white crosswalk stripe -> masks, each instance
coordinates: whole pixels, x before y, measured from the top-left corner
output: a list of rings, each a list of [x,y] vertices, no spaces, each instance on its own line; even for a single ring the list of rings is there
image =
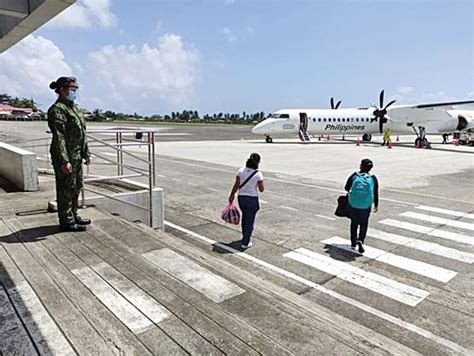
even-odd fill
[[[467,252],[457,250],[457,249],[446,247],[436,243],[410,238],[396,234],[386,232],[371,228],[368,228],[367,236],[389,242],[394,244],[401,245],[421,251],[451,259],[470,264],[474,262],[474,254]]]
[[[450,226],[469,230],[474,231],[474,224],[470,223],[463,222],[455,220],[446,219],[446,218],[437,217],[425,214],[413,212],[405,212],[398,215],[424,221]]]
[[[385,225],[386,225],[419,233],[425,234],[431,236],[445,239],[463,243],[471,245],[474,245],[474,238],[467,235],[452,232],[425,226],[419,225],[397,220],[391,219],[385,219],[378,222]]]
[[[385,296],[411,306],[415,306],[428,296],[429,292],[398,282],[371,272],[365,271],[359,268],[343,262],[337,261],[331,258],[314,252],[304,248],[299,248],[295,250],[284,254],[284,256],[322,271],[329,274],[336,276],[341,279]]]
[[[382,262],[395,267],[427,277],[444,283],[448,282],[457,275],[457,272],[436,266],[423,262],[411,259],[365,245],[364,246],[365,252],[363,253],[364,257]],[[340,237],[333,237],[320,242],[355,254],[360,254],[351,248],[347,240]]]
[[[473,219],[474,219],[474,214],[467,213],[445,209],[427,206],[420,205],[415,207],[417,209],[444,214],[446,215],[450,215],[464,218]]]

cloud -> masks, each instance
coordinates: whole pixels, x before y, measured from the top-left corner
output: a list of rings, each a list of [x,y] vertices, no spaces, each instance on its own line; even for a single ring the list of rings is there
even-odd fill
[[[100,50],[89,54],[88,64],[87,66],[89,75],[94,78],[97,86],[107,98],[107,103],[120,110],[139,111],[146,107],[154,106],[154,112],[161,112],[163,108],[157,105],[163,103],[175,105],[185,104],[193,94],[193,89],[196,79],[199,60],[199,56],[197,50],[185,48],[181,37],[175,34],[166,34],[160,37],[156,48],[145,43],[140,50],[133,46],[105,46]]]
[[[110,10],[111,0],[82,0],[71,6],[51,21],[47,26],[58,28],[78,28],[87,29],[97,27],[108,29],[115,27],[117,24],[117,16]]]
[[[223,28],[223,32],[226,38],[229,43],[234,42],[237,38],[229,28],[225,27]]]
[[[0,92],[15,96],[25,97],[29,98],[32,97],[42,105],[42,109],[46,109],[54,99],[55,95],[53,91],[49,89],[49,83],[61,76],[72,75],[71,67],[66,63],[62,51],[51,41],[41,36],[29,35],[9,50],[0,55]]]

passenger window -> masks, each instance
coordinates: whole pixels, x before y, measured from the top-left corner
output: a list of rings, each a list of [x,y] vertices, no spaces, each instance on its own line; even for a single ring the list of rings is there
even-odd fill
[[[318,122],[321,122],[321,118],[318,118]]]
[[[337,121],[340,122],[340,118],[338,118]]]
[[[323,118],[323,121],[326,122],[326,118]]]
[[[356,122],[359,122],[359,118],[356,118]]]

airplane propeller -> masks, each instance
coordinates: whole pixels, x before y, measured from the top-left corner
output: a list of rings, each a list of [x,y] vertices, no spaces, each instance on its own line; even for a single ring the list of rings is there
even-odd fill
[[[332,96],[330,100],[331,108],[332,109],[338,109],[340,105],[342,102],[340,99],[336,104],[335,106],[334,103],[334,99]]]
[[[395,100],[390,101],[384,108],[384,91],[383,89],[380,93],[379,100],[379,107],[375,106],[375,109],[373,113],[374,117],[374,118],[371,119],[371,122],[377,121],[378,119],[379,123],[379,129],[380,133],[383,133],[383,125],[388,122],[388,118],[386,116],[388,107],[389,107],[397,101]]]

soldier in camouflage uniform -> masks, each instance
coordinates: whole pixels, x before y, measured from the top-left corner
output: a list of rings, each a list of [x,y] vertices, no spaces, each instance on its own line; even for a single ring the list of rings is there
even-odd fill
[[[61,231],[85,231],[87,225],[92,222],[88,219],[84,219],[77,215],[78,201],[82,186],[82,162],[88,165],[90,164],[90,154],[85,133],[86,125],[83,115],[74,103],[78,86],[74,77],[61,77],[56,81],[51,83],[50,87],[58,94],[58,98],[48,111],[48,124],[53,136],[50,149],[51,156],[56,178],[56,190],[59,221]]]

